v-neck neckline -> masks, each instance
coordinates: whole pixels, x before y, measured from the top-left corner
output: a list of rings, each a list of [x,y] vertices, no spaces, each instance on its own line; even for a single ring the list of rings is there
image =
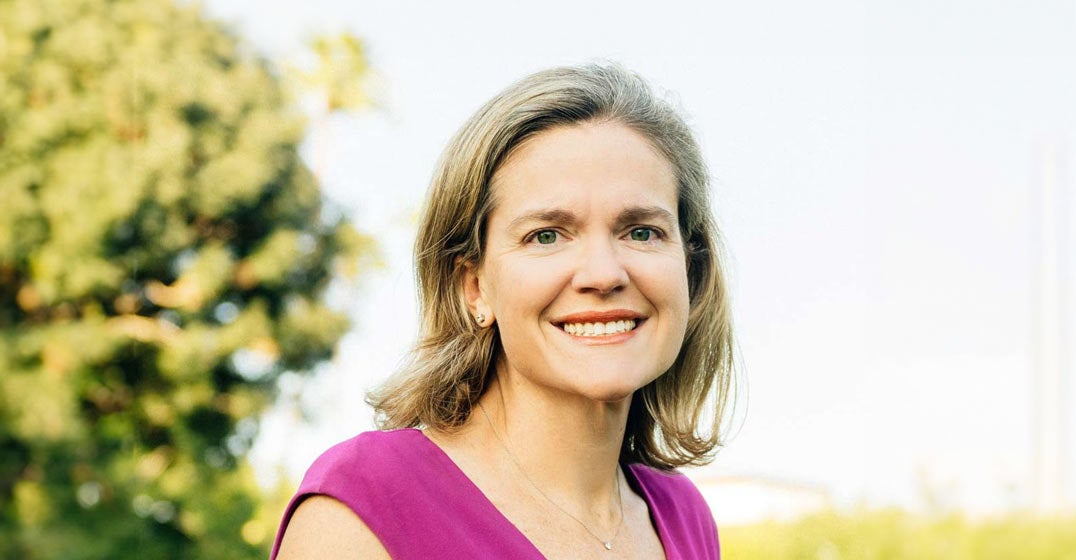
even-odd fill
[[[528,537],[498,509],[489,498],[440,446],[431,439],[421,430],[414,428],[405,428],[415,431],[432,450],[435,458],[441,463],[441,467],[470,493],[474,495],[475,502],[480,504],[502,529],[512,534],[532,551],[535,559],[547,559]],[[676,560],[677,557],[670,555],[670,542],[668,538],[668,528],[660,513],[655,510],[653,492],[636,474],[633,464],[625,465],[621,464],[628,485],[646,502],[649,517],[661,544],[666,560]]]

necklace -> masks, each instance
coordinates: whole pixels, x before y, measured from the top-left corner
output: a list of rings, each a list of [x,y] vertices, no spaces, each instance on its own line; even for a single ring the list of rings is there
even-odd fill
[[[618,476],[616,483],[618,503],[620,518],[613,536],[607,540],[602,538],[591,530],[584,522],[552,500],[527,474],[505,442],[494,427],[488,414],[483,405],[478,404],[495,437],[517,469],[534,489],[553,506],[583,527],[589,534],[600,542],[607,551],[612,551],[613,543],[619,534],[624,518],[622,499]],[[617,469],[618,474],[620,468],[618,464]]]

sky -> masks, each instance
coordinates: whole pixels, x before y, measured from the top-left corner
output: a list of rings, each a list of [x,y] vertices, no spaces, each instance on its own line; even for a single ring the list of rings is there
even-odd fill
[[[986,514],[1032,503],[1037,332],[1058,332],[1067,353],[1057,353],[1068,372],[1067,401],[1076,404],[1076,297],[1044,300],[1044,262],[1042,194],[1049,188],[1069,193],[1054,216],[1076,217],[1076,6],[1067,1],[735,2],[533,2],[302,1],[205,0],[205,9],[274,61],[302,61],[303,40],[317,33],[352,31],[368,45],[378,108],[330,120],[319,146],[328,154],[323,178],[327,194],[350,210],[358,228],[377,237],[386,263],[346,296],[356,328],[342,341],[338,356],[312,379],[285,378],[284,391],[299,395],[311,413],[304,423],[285,407],[267,416],[254,454],[263,471],[278,463],[294,478],[327,446],[373,426],[362,394],[392,373],[414,339],[416,316],[410,258],[416,215],[438,155],[454,131],[487,99],[525,74],[551,66],[612,59],[640,72],[681,107],[696,132],[713,176],[714,210],[725,238],[743,386],[735,430],[713,464],[691,474],[701,479],[734,475],[820,489],[837,505],[949,506]],[[1074,294],[1076,265],[1045,275]],[[737,519],[738,505],[714,506],[718,522]],[[1069,449],[1076,449],[1076,415],[1065,417]],[[1076,248],[1076,225],[1053,236]],[[1068,491],[1076,503],[1076,479]]]

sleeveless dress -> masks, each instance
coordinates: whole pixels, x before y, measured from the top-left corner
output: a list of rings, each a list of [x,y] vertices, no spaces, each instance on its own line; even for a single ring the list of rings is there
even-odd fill
[[[543,555],[488,499],[438,446],[416,429],[367,432],[332,447],[314,462],[284,513],[270,558],[275,559],[287,524],[301,500],[312,495],[327,495],[345,504],[359,516],[395,560],[458,558],[544,560]],[[639,464],[629,464],[623,470],[630,485],[648,504],[652,520],[668,560],[718,560],[720,556],[717,529],[710,511],[698,490],[684,475],[668,473]]]

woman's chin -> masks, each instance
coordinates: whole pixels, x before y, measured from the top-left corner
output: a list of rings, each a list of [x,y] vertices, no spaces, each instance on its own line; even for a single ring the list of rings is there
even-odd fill
[[[615,379],[617,380],[596,381],[575,389],[579,394],[590,400],[605,403],[616,403],[630,398],[639,387],[634,384],[626,384],[623,379]]]

